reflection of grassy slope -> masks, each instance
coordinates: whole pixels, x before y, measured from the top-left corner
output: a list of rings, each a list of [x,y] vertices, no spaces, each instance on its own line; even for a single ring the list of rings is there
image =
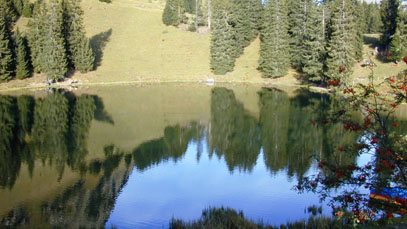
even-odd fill
[[[77,181],[80,177],[78,173],[74,173],[66,166],[62,179],[58,183],[58,174],[55,167],[50,169],[48,165],[44,167],[41,162],[38,161],[35,165],[34,173],[31,179],[26,164],[23,164],[20,171],[18,179],[13,187],[12,192],[8,189],[0,189],[0,216],[12,209],[8,209],[25,200],[36,200],[41,201],[49,198],[51,193],[57,193]]]
[[[111,115],[115,125],[94,121],[90,130],[88,145],[89,147],[89,158],[98,158],[102,157],[103,147],[107,145],[113,144],[121,149],[129,151],[140,144],[146,141],[159,138],[163,136],[165,127],[170,125],[187,124],[193,121],[200,121],[207,122],[210,117],[210,93],[212,87],[187,85],[179,86],[174,84],[170,85],[156,85],[139,88],[131,86],[117,87],[91,88],[89,92],[91,94],[97,93],[104,103],[106,112]],[[237,99],[254,117],[258,117],[258,87],[244,87],[239,86],[232,87]],[[102,141],[104,145],[100,144]]]

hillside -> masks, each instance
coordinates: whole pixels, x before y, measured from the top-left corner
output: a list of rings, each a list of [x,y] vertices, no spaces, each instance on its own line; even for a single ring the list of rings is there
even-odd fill
[[[104,84],[142,82],[197,82],[204,81],[209,78],[213,78],[217,81],[228,82],[272,83],[273,84],[296,85],[301,84],[298,74],[291,70],[288,76],[273,80],[261,78],[260,74],[257,70],[260,40],[256,39],[251,45],[246,48],[244,53],[236,62],[236,66],[234,71],[224,76],[214,76],[209,69],[209,56],[210,34],[193,33],[177,28],[163,25],[161,18],[164,0],[114,0],[109,4],[100,2],[96,0],[82,0],[82,7],[85,12],[85,23],[87,34],[91,39],[91,43],[97,54],[97,70],[86,74],[75,73],[72,77],[85,84]],[[0,90],[9,89],[15,87],[30,87],[43,86],[42,82],[46,77],[42,75],[37,75],[32,78],[24,81],[16,80],[0,85]],[[397,72],[404,67],[401,63],[396,67],[391,63],[386,63],[375,59],[374,61],[378,66],[376,73],[379,78],[387,77]],[[364,49],[366,54],[374,50],[378,35],[367,35]],[[359,63],[355,68],[355,82],[361,81],[369,74],[369,70],[361,67]],[[23,17],[16,25],[24,31],[27,19]]]

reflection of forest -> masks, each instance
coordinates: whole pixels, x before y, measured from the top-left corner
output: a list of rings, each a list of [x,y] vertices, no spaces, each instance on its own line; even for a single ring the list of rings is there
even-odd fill
[[[61,91],[56,91],[41,99],[25,96],[16,97],[0,96],[0,187],[12,189],[23,163],[27,164],[31,175],[34,171],[35,161],[39,159],[45,164],[57,169],[58,174],[61,178],[66,166],[83,177],[87,174],[98,175],[97,182],[93,188],[85,187],[84,178],[68,187],[58,196],[41,204],[41,220],[44,224],[59,225],[66,225],[74,223],[77,227],[84,225],[103,226],[114,206],[115,200],[120,190],[127,181],[129,174],[134,167],[141,171],[170,160],[177,162],[183,158],[190,142],[197,143],[197,161],[202,156],[203,146],[207,143],[209,157],[215,156],[224,159],[230,171],[250,172],[255,166],[262,149],[266,166],[273,173],[285,170],[289,176],[302,177],[311,166],[313,156],[318,156],[328,160],[338,160],[348,164],[355,161],[355,157],[345,157],[334,150],[341,144],[354,141],[357,136],[345,134],[342,126],[320,126],[312,127],[310,120],[324,117],[334,103],[328,96],[301,90],[295,97],[289,97],[285,92],[274,89],[264,89],[259,92],[259,100],[260,116],[259,120],[246,111],[242,103],[238,102],[233,91],[223,88],[214,88],[211,93],[211,121],[207,127],[195,122],[183,126],[177,125],[167,126],[163,132],[163,137],[145,142],[131,150],[124,151],[114,145],[104,146],[105,159],[84,160],[88,153],[87,140],[92,119],[114,124],[113,120],[104,109],[103,101],[98,96],[84,95],[76,97],[72,94]],[[21,225],[30,223],[30,212],[22,206],[11,211],[0,220],[1,225]]]
[[[76,97],[69,93],[56,91],[41,99],[35,99],[29,96],[21,96],[17,98],[9,96],[0,96],[0,187],[5,187],[12,188],[18,175],[22,162],[27,163],[31,176],[34,169],[36,159],[40,159],[45,164],[55,165],[61,178],[64,170],[66,164],[73,170],[86,170],[86,166],[83,159],[87,154],[86,141],[91,122],[95,118],[99,118],[104,121],[110,119],[103,110],[103,104],[98,97],[87,95]]]

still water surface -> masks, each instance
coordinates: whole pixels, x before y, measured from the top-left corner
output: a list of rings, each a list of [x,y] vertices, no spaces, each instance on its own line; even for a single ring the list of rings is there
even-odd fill
[[[313,205],[322,206],[325,214],[330,215],[330,209],[312,193],[298,194],[293,188],[300,178],[316,170],[315,159],[336,160],[345,164],[356,162],[357,158],[328,154],[340,145],[357,141],[358,136],[345,133],[342,126],[312,126],[310,121],[326,116],[334,103],[328,96],[303,90],[285,90],[250,87],[217,88],[189,85],[181,86],[161,85],[144,87],[120,87],[92,88],[74,93],[63,91],[28,93],[21,95],[0,95],[0,223],[4,226],[16,225],[34,227],[66,226],[73,227],[85,226],[129,228],[165,228],[173,217],[185,220],[198,219],[205,208],[225,206],[243,211],[247,218],[274,225],[310,217],[305,209]]]

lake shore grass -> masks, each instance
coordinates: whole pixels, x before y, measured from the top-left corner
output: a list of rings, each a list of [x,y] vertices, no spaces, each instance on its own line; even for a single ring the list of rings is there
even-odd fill
[[[301,79],[301,75],[291,68],[286,76],[275,79],[262,78],[260,73],[257,69],[258,65],[260,42],[259,38],[253,41],[245,50],[243,55],[236,60],[236,65],[233,72],[219,76],[212,73],[209,66],[210,54],[210,34],[206,32],[200,33],[189,32],[184,29],[162,25],[161,16],[164,4],[163,0],[115,0],[109,4],[93,0],[83,0],[81,4],[84,11],[84,20],[87,33],[91,40],[91,44],[96,54],[96,69],[88,73],[71,72],[65,81],[51,86],[54,87],[67,87],[71,78],[79,81],[75,86],[104,85],[115,85],[165,83],[205,83],[207,79],[212,79],[217,83],[261,84],[267,86],[309,87],[319,91],[326,91],[325,89],[309,84]],[[38,89],[47,88],[45,74],[35,74],[31,78],[23,80],[13,80],[9,82],[0,84],[0,92],[15,90]],[[376,64],[375,75],[379,80],[396,74],[405,67],[403,63],[396,66],[391,62],[384,61],[373,56],[372,61]],[[354,65],[353,83],[363,82],[367,80],[370,70],[361,66],[363,62]],[[378,35],[365,35],[364,59],[368,59],[378,43]],[[26,30],[27,18],[21,18],[17,23],[17,27],[22,31]]]

